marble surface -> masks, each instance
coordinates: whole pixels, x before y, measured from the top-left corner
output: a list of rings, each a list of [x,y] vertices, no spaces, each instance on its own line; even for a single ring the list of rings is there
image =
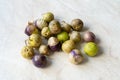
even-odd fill
[[[120,80],[120,49],[120,36],[119,38],[120,32],[120,0],[0,0],[0,80]],[[21,57],[20,53],[21,49],[24,45],[24,40],[28,38],[27,37],[24,33],[24,29],[29,19],[30,20],[34,20],[40,17],[42,13],[50,11],[54,13],[55,14],[55,18],[59,20],[60,21],[64,20],[69,23],[70,23],[72,19],[76,18],[80,18],[84,21],[85,27],[81,33],[82,34],[86,31],[90,30],[96,34],[98,40],[97,42],[100,48],[99,53],[99,55],[95,57],[87,57],[83,52],[85,59],[84,63],[83,63],[79,65],[75,65],[71,64],[68,60],[68,55],[62,52],[56,52],[52,55],[50,57],[50,61],[51,61],[50,65],[46,68],[43,69],[34,67],[34,66],[31,61],[25,59]],[[79,44],[79,48],[83,53],[82,49],[83,44]]]

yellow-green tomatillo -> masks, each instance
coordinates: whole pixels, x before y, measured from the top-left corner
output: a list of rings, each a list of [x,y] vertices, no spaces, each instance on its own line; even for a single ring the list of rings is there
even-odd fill
[[[30,36],[28,40],[27,39],[28,43],[28,47],[29,46],[36,48],[39,47],[42,41],[40,35],[38,34],[34,34],[30,35]]]
[[[49,12],[46,13],[45,12],[42,16],[42,19],[48,22],[52,21],[54,18],[54,17],[53,13]]]
[[[32,58],[34,55],[34,51],[32,47],[28,46],[24,46],[21,51],[21,55],[25,58],[28,59],[32,59]]]
[[[84,52],[89,56],[93,56],[97,55],[98,50],[98,46],[93,42],[87,42],[89,43],[85,44],[84,48]]]
[[[36,27],[39,27],[37,28],[41,30],[45,27],[48,27],[48,24],[45,20],[41,19],[37,19],[34,23]]]
[[[44,27],[41,32],[41,35],[46,38],[49,38],[50,37],[52,33],[50,31],[48,27]]]
[[[62,49],[64,52],[69,54],[75,47],[75,44],[73,40],[69,40],[65,41],[62,45]]]
[[[57,39],[61,42],[63,42],[69,39],[69,34],[68,33],[63,31],[64,32],[62,32],[57,35]]]

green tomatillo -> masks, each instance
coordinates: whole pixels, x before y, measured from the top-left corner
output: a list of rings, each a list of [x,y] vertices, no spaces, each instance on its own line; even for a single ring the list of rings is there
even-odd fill
[[[63,42],[69,39],[69,34],[66,32],[64,31],[58,34],[57,35],[57,39],[61,42]]]
[[[98,51],[98,46],[93,42],[87,42],[89,43],[85,44],[84,48],[84,52],[89,56],[96,56]]]

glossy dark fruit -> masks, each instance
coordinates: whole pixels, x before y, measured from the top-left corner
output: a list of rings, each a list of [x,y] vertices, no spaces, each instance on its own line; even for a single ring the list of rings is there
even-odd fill
[[[76,31],[81,31],[83,27],[83,21],[79,19],[74,19],[73,21],[72,19],[71,26],[72,24],[72,29]]]
[[[47,64],[47,60],[46,56],[38,54],[36,54],[33,58],[32,60],[34,65],[37,67],[42,67],[42,68],[46,66]]]
[[[84,35],[84,41],[89,42],[94,42],[96,37],[95,36],[93,32],[86,32]]]

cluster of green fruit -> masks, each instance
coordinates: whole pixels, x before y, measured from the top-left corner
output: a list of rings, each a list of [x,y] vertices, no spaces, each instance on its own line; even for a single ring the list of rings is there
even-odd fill
[[[25,42],[26,46],[23,47],[21,53],[23,57],[28,59],[32,59],[33,63],[36,67],[45,67],[47,64],[47,57],[48,57],[50,53],[49,54],[50,49],[52,51],[57,51],[62,50],[64,52],[69,54],[69,59],[71,63],[77,64],[81,63],[84,59],[84,58],[79,49],[76,49],[75,44],[76,44],[81,41],[81,37],[80,32],[83,28],[83,21],[79,19],[75,19],[71,21],[71,24],[69,24],[64,21],[60,22],[54,19],[54,17],[53,13],[49,12],[43,14],[41,19],[38,19],[32,22],[28,22],[28,24],[26,28],[25,27],[25,32],[29,37]],[[94,44],[95,38],[95,37],[94,33],[90,32],[86,32],[83,37],[84,41],[87,42],[84,47],[84,52],[89,56],[94,56],[96,55],[98,51],[98,47],[97,46],[95,42]],[[42,44],[42,38],[40,37],[44,37],[47,41],[47,44]],[[37,50],[38,52],[34,51]]]

